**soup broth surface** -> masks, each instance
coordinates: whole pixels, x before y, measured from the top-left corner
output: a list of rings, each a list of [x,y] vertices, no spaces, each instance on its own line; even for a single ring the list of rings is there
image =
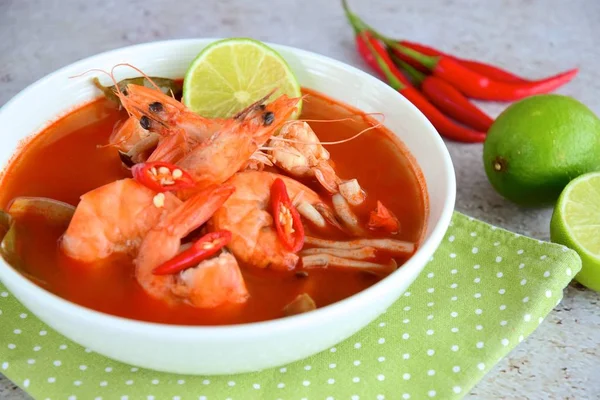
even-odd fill
[[[194,308],[186,304],[168,305],[147,295],[135,280],[132,260],[123,257],[111,260],[100,268],[91,268],[63,256],[57,245],[65,227],[51,227],[35,217],[22,220],[27,232],[27,240],[20,242],[24,271],[38,285],[72,302],[106,313],[139,320],[182,325],[218,325],[243,323],[280,318],[284,307],[309,287],[318,308],[348,297],[376,283],[381,278],[362,272],[337,271],[329,269],[309,271],[308,276],[300,277],[296,273],[241,267],[251,297],[245,304],[206,310]],[[101,98],[78,109],[54,123],[26,144],[3,175],[0,205],[5,209],[11,200],[18,196],[38,196],[56,199],[76,206],[81,195],[104,184],[131,176],[129,171],[122,166],[116,150],[106,145],[116,123],[127,119],[127,113],[108,100]],[[419,243],[424,233],[427,211],[427,200],[416,164],[400,142],[385,128],[379,127],[343,144],[326,145],[338,175],[343,179],[356,178],[367,194],[367,201],[355,211],[365,224],[378,199],[398,217],[402,229],[395,238]],[[307,120],[322,142],[337,141],[348,138],[373,125],[375,121],[356,110],[338,103],[312,90],[302,89],[306,95],[301,118]],[[319,193],[325,193],[315,182],[303,182]],[[312,122],[312,120],[339,120],[335,122]],[[406,260],[398,259],[399,264]]]

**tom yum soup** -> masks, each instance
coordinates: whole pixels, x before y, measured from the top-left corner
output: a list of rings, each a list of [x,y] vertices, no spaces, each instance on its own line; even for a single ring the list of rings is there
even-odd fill
[[[370,116],[307,88],[302,88],[302,113],[294,120],[300,99],[281,95],[268,96],[227,118],[206,118],[191,111],[180,101],[181,81],[152,78],[136,78],[105,89],[106,96],[84,105],[53,123],[21,148],[3,173],[1,197],[4,258],[33,282],[67,300],[106,313],[134,319],[173,324],[200,325],[236,324],[273,319],[316,309],[354,295],[396,271],[414,252],[424,235],[428,204],[419,168],[395,136]]]

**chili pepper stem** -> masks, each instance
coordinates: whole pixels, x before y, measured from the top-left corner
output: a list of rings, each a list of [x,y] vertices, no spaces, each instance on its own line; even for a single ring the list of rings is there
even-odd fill
[[[375,59],[381,70],[385,76],[388,83],[391,87],[398,91],[401,91],[407,87],[402,83],[395,77],[386,64],[377,53],[367,38],[365,42],[367,46],[375,58]],[[366,35],[366,33],[362,31],[361,35]]]
[[[401,68],[408,73],[418,86],[420,86],[427,76],[409,64],[397,57],[395,54],[391,53],[390,56],[393,61]]]
[[[399,92],[407,87],[390,71],[390,69],[377,53],[370,41],[373,39],[371,31],[368,27],[360,18],[350,11],[346,0],[342,0],[342,4],[344,8],[347,17],[355,32],[356,36],[362,39],[374,58],[385,77],[389,85]]]
[[[355,14],[350,10],[346,0],[342,0],[342,5],[345,12],[346,16],[354,30],[356,34],[364,31],[369,30],[369,27]]]
[[[407,47],[402,46],[393,40],[388,38],[384,37],[371,29],[372,33],[381,40],[387,45],[396,51],[400,53],[413,59],[429,69],[433,70],[439,61],[439,57],[431,56],[427,56],[414,50]]]
[[[346,0],[342,0],[342,5],[350,23],[357,34],[361,32],[368,31],[391,48],[409,57],[414,59],[429,69],[434,69],[438,61],[439,57],[425,55],[407,47],[402,46],[392,39],[383,35],[364,22],[363,20],[350,10]]]

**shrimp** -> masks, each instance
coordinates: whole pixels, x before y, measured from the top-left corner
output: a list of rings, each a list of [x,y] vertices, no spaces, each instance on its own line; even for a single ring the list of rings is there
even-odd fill
[[[129,117],[125,122],[116,127],[109,139],[109,145],[115,147],[129,159],[134,163],[145,162],[150,155],[152,150],[157,146],[160,136],[156,133],[150,132],[142,127],[137,119],[133,117]]]
[[[178,207],[181,201],[169,193],[159,195],[132,179],[123,179],[102,186],[82,195],[71,221],[60,242],[60,249],[69,257],[84,263],[91,263],[105,259],[114,254],[135,254],[143,238],[152,227],[160,221],[164,214]]]
[[[360,187],[356,179],[344,181],[338,177],[331,163],[329,152],[324,148],[316,134],[306,122],[300,121],[293,121],[284,125],[277,135],[270,140],[267,146],[271,161],[280,168],[293,176],[298,178],[307,177],[314,178],[331,194],[340,193],[351,205],[361,205],[366,196],[364,192]]]
[[[306,237],[305,243],[313,247],[297,254],[286,247],[278,236],[273,224],[273,217],[271,213],[270,194],[273,183],[277,178],[283,180],[288,194],[300,215],[318,230],[328,229],[329,224],[342,229],[336,219],[343,219],[336,210],[331,210],[314,191],[295,180],[278,174],[264,171],[246,171],[235,174],[227,183],[235,187],[236,191],[214,214],[208,224],[210,230],[226,230],[231,232],[232,237],[228,247],[238,260],[248,266],[259,268],[270,268],[278,270],[290,270],[296,268],[301,258],[306,268],[333,268],[363,270],[374,273],[387,274],[396,269],[398,265],[392,260],[384,265],[367,261],[374,258],[381,252],[394,256],[404,256],[414,251],[414,244],[392,239],[359,239],[347,241],[337,241]]]
[[[176,163],[180,167],[190,172],[197,182],[197,188],[223,183],[246,165],[256,152],[286,120],[296,108],[300,98],[291,98],[283,95],[267,105],[263,103],[268,96],[244,110],[230,120],[209,140],[198,146]]]
[[[201,143],[211,137],[219,129],[225,121],[220,119],[211,119],[203,117],[190,110],[182,103],[166,95],[158,89],[132,84],[128,84],[123,92],[117,94],[125,109],[138,121],[142,128],[158,134],[163,137],[174,135],[181,135],[193,143]]]
[[[236,188],[235,192],[213,216],[210,222],[210,230],[227,230],[231,232],[232,238],[228,247],[238,259],[248,265],[260,268],[269,267],[280,270],[290,270],[295,267],[299,259],[298,255],[286,248],[278,237],[273,224],[273,218],[270,212],[270,189],[276,178],[280,178],[284,181],[290,198],[297,198],[299,213],[310,220],[318,227],[326,228],[326,220],[332,220],[331,213],[325,212],[328,208],[314,191],[294,180],[277,174],[261,171],[248,171],[237,173],[227,182]]]
[[[208,187],[200,191],[167,215],[147,233],[141,244],[138,255],[135,260],[135,275],[138,282],[147,293],[155,298],[171,303],[183,301],[199,308],[210,308],[225,304],[235,304],[244,303],[249,295],[235,257],[229,253],[221,253],[218,257],[202,261],[198,265],[178,273],[167,275],[153,274],[155,268],[172,259],[182,250],[181,239],[205,223],[213,214],[232,194],[236,189],[230,185]]]
[[[115,146],[135,163],[149,161],[165,161],[173,163],[181,158],[195,146],[207,140],[221,127],[225,120],[205,118],[193,112],[180,102],[166,95],[160,90],[130,83],[120,92],[116,93],[124,107],[130,115],[129,119],[116,130],[109,140],[109,144]],[[147,154],[150,150],[155,150],[149,155]]]

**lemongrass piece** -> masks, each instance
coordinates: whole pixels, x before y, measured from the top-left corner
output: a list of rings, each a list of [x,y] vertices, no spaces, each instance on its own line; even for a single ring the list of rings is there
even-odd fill
[[[364,248],[353,249],[319,248],[315,248],[307,249],[303,250],[300,254],[301,256],[319,254],[327,254],[339,257],[355,260],[364,260],[374,258],[376,255],[377,250],[373,247],[362,247]]]
[[[365,261],[353,260],[321,253],[302,257],[303,268],[307,269],[320,268],[324,268],[346,270],[358,270],[384,276],[389,274],[397,269],[397,263],[392,258],[388,264],[382,264]]]
[[[323,248],[354,249],[365,247],[373,247],[379,250],[388,252],[395,255],[408,255],[415,251],[415,244],[410,242],[403,241],[392,239],[360,239],[348,241],[339,241],[322,239],[306,236],[305,239],[305,244]]]
[[[316,308],[316,304],[312,298],[306,293],[302,293],[296,297],[293,301],[286,305],[283,310],[285,316],[289,316],[303,313],[315,310]]]
[[[362,189],[358,183],[357,179],[352,179],[347,181],[346,181],[339,184],[338,187],[340,194],[346,199],[348,203],[354,206],[357,206],[363,203],[366,198],[366,193]]]
[[[300,215],[307,219],[320,228],[326,228],[326,222],[324,218],[317,210],[317,209],[307,202],[301,202],[296,208]]]
[[[346,228],[351,231],[354,235],[360,236],[363,232],[359,224],[358,218],[351,209],[348,203],[340,193],[333,195],[332,200],[333,206],[337,215],[342,221]]]

